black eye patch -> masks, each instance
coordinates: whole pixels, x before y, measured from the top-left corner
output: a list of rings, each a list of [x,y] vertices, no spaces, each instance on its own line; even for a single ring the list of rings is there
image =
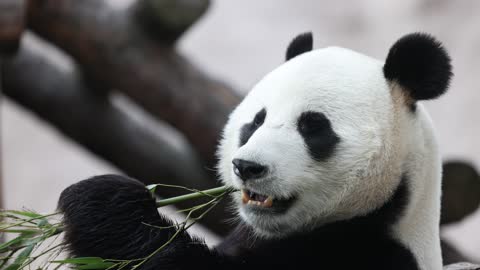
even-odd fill
[[[260,126],[264,123],[266,116],[266,111],[264,107],[263,109],[258,112],[255,116],[252,122],[245,124],[241,129],[240,138],[240,142],[239,146],[242,146],[247,143],[249,139]]]
[[[312,157],[317,160],[321,161],[329,157],[332,153],[337,143],[339,143],[340,139],[334,131],[328,118],[322,113],[310,111],[302,113],[298,119],[297,128],[299,132],[302,136],[307,146]]]

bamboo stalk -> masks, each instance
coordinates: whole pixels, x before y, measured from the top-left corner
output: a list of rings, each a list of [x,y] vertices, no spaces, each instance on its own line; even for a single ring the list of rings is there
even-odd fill
[[[193,199],[195,199],[207,196],[212,196],[214,197],[222,195],[225,193],[229,193],[235,191],[231,188],[226,186],[222,186],[220,187],[214,188],[202,191],[200,191],[183,195],[170,198],[164,199],[157,201],[156,206],[159,208],[164,206],[177,204],[177,203]]]

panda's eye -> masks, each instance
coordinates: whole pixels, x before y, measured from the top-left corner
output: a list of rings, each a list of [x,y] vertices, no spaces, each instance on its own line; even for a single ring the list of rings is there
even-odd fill
[[[312,111],[308,111],[302,113],[298,119],[297,128],[305,143],[311,155],[314,159],[319,161],[324,160],[332,154],[336,145],[340,142],[340,138],[333,129],[329,119],[322,113]]]
[[[303,134],[312,134],[320,132],[329,128],[330,124],[328,120],[324,114],[316,112],[312,112],[311,111],[307,112],[303,112],[298,121],[298,125],[299,131]]]
[[[266,111],[267,110],[263,109],[257,113],[254,118],[253,123],[255,127],[258,127],[262,125],[265,119],[266,115]]]
[[[265,108],[264,108],[258,112],[257,113],[252,121],[245,124],[243,126],[241,129],[240,134],[239,146],[243,146],[260,126],[264,123],[266,117],[266,113],[267,113]]]

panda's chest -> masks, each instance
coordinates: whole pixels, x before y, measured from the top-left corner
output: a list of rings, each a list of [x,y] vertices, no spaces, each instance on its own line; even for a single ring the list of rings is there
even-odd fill
[[[411,252],[386,233],[373,230],[363,230],[359,231],[355,229],[345,230],[347,228],[326,228],[312,233],[280,240],[248,243],[249,247],[243,248],[237,256],[242,259],[243,263],[256,269],[263,267],[279,269],[292,269],[292,267],[300,267],[308,265],[310,269],[336,269],[401,270],[414,270],[419,269],[414,256]]]

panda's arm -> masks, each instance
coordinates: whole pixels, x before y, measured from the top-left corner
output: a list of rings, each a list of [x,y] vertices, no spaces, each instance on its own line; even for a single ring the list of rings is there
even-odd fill
[[[145,186],[139,182],[125,177],[114,175],[103,175],[84,180],[65,189],[61,194],[58,207],[60,211],[64,213],[65,238],[71,254],[76,257],[100,257],[106,259],[134,259],[143,258],[151,254],[165,243],[177,232],[174,227],[158,229],[152,226],[165,227],[173,225],[172,221],[160,215],[156,209],[155,200]],[[192,237],[187,232],[181,232],[172,242],[142,265],[141,269],[192,269],[196,267],[216,269],[233,266],[231,261],[208,248],[203,241]]]

